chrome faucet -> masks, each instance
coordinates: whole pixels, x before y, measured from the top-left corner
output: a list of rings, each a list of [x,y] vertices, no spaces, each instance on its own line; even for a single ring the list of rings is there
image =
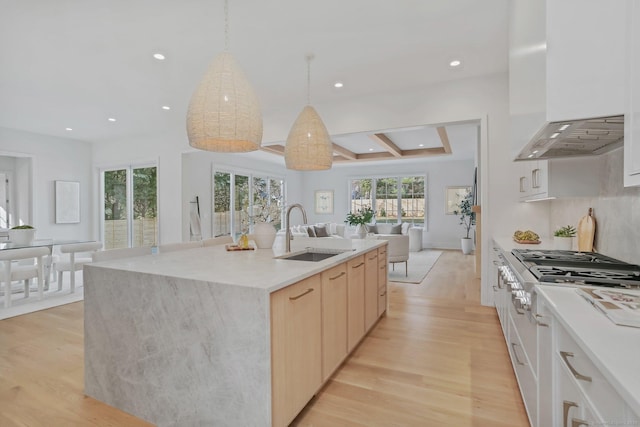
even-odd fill
[[[293,208],[296,207],[300,209],[302,213],[303,219],[304,224],[307,224],[307,218],[305,210],[301,204],[296,203],[289,206],[286,211],[286,218],[285,222],[286,222],[285,242],[286,251],[287,253],[291,251],[291,246],[290,242],[292,237],[291,234],[291,229],[289,219],[290,221],[290,213]]]

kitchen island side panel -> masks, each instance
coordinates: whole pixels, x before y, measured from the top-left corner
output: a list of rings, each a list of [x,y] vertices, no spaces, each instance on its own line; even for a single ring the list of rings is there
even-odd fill
[[[271,390],[269,308],[269,293],[256,288],[222,285],[200,281],[92,266],[85,266],[84,273],[85,394],[160,426],[210,425],[221,426],[266,426],[271,424]]]

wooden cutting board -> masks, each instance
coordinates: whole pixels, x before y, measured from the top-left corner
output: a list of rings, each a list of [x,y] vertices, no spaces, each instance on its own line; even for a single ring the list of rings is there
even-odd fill
[[[589,208],[588,214],[581,218],[578,224],[577,230],[578,246],[578,251],[589,252],[593,252],[593,246],[595,234],[596,226],[596,221],[592,214],[593,212],[592,208]]]

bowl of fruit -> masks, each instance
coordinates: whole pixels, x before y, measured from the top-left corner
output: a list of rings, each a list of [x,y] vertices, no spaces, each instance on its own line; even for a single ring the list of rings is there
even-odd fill
[[[523,231],[519,230],[514,232],[513,238],[517,243],[526,244],[537,244],[541,243],[540,239],[538,234],[530,230]]]

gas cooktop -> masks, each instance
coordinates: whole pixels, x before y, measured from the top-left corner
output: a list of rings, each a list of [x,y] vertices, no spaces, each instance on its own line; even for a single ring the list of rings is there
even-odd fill
[[[593,252],[582,252],[555,250],[515,249],[511,252],[536,278],[540,283],[552,283],[629,288],[640,288],[640,266],[622,261]]]
[[[624,265],[629,265],[628,263],[593,252],[582,252],[563,250],[548,250],[526,249],[515,249],[511,252],[522,262],[530,262],[539,265],[556,265],[567,262],[578,263],[588,263]]]

